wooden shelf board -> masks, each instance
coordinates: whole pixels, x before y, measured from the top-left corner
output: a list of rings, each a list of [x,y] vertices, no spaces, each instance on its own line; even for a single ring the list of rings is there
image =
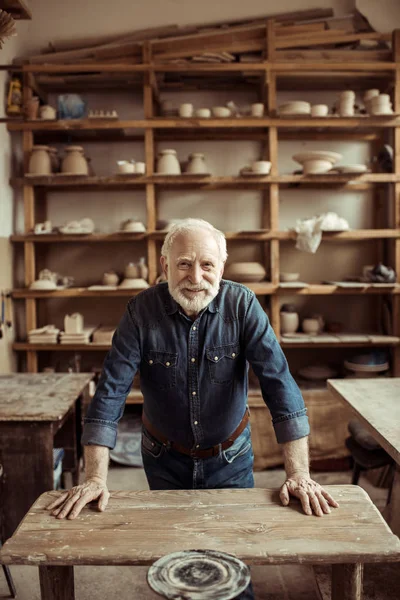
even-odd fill
[[[11,242],[20,243],[32,242],[37,243],[116,243],[137,241],[141,241],[147,237],[146,233],[119,233],[105,234],[97,233],[85,235],[66,235],[53,233],[51,234],[17,234],[10,237]]]
[[[37,352],[44,351],[99,351],[104,352],[109,350],[111,346],[103,344],[42,344],[32,344],[25,342],[17,342],[12,345],[13,350],[18,351],[33,351]]]
[[[400,284],[396,284],[392,287],[376,287],[366,284],[364,288],[343,288],[339,286],[328,284],[310,284],[305,287],[293,288],[283,287],[267,282],[261,282],[257,283],[243,283],[258,295],[272,295],[277,294],[282,296],[295,295],[371,295],[400,294]],[[144,290],[127,289],[111,290],[90,290],[86,288],[68,288],[63,290],[49,291],[32,290],[21,288],[12,291],[12,298],[17,299],[32,298],[41,299],[81,297],[131,297]]]
[[[16,299],[21,298],[33,298],[42,299],[61,298],[84,297],[131,297],[140,293],[144,289],[128,289],[106,290],[90,290],[84,287],[78,288],[68,288],[60,290],[51,290],[47,291],[24,289],[14,289],[11,296]]]
[[[335,129],[348,130],[386,128],[400,126],[400,117],[388,115],[379,117],[364,117],[358,116],[346,118],[340,117],[313,118],[309,117],[295,118],[291,119],[287,118],[272,117],[254,118],[247,117],[239,118],[226,118],[192,119],[156,117],[148,119],[126,120],[102,120],[95,123],[90,119],[45,121],[39,120],[31,121],[17,120],[7,123],[8,131],[31,131],[35,132],[56,131],[95,131],[108,130],[114,134],[121,130],[135,130],[152,129],[156,130],[169,129],[193,130],[200,129],[214,130],[225,129],[231,129],[235,130],[245,128],[256,129],[274,127],[281,129]]]
[[[258,177],[252,176],[216,176],[198,177],[184,174],[180,176],[169,176],[159,175],[134,177],[136,176],[65,176],[61,175],[29,176],[13,178],[10,183],[15,187],[27,186],[49,188],[62,190],[71,188],[85,190],[117,188],[121,190],[144,187],[148,184],[173,188],[195,188],[202,189],[243,188],[262,189],[267,185],[274,183],[284,186],[297,185],[314,187],[319,186],[341,187],[345,186],[349,189],[357,189],[356,186],[361,186],[361,189],[365,189],[365,185],[374,184],[394,183],[400,181],[400,176],[392,173],[373,173],[362,175],[317,175],[313,176],[293,175],[263,176]]]
[[[302,343],[282,341],[281,340],[280,344],[283,349],[296,348],[302,349],[307,348],[323,348],[352,347],[366,347],[370,348],[377,347],[396,346],[400,345],[400,341],[382,341],[376,342],[368,342],[370,341],[362,342],[300,342]]]

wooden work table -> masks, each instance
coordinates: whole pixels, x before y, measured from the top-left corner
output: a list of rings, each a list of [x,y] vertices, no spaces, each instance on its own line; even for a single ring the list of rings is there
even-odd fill
[[[11,535],[31,505],[40,494],[53,488],[53,448],[58,447],[64,448],[65,452],[63,468],[72,472],[74,482],[77,483],[80,439],[80,398],[84,394],[93,375],[88,373],[78,374],[61,374],[47,373],[29,374],[14,373],[0,376],[0,539],[6,539]]]
[[[39,567],[42,600],[71,600],[75,599],[73,565],[150,565],[164,554],[187,549],[215,549],[233,554],[250,565],[317,564],[332,564],[332,600],[360,600],[362,596],[362,563],[392,562],[400,560],[400,541],[394,536],[367,494],[358,486],[325,486],[341,505],[323,518],[303,514],[298,500],[292,499],[288,508],[280,504],[278,490],[264,489],[129,491],[112,492],[107,510],[101,513],[93,506],[86,506],[77,520],[57,520],[45,508],[59,492],[45,493],[36,501],[11,539],[3,547],[0,558],[4,564],[34,565]]]
[[[332,393],[346,405],[351,408],[355,415],[379,443],[394,460],[396,465],[390,503],[386,512],[388,523],[396,535],[400,535],[400,378],[377,378],[375,379],[356,379],[328,380],[328,386]]]

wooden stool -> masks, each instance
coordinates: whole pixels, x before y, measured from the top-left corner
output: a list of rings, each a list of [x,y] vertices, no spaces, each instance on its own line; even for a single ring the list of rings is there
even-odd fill
[[[103,513],[90,506],[85,508],[76,520],[57,520],[44,508],[60,493],[54,491],[42,495],[34,504],[13,536],[5,544],[0,554],[2,564],[25,564],[39,567],[42,600],[74,600],[74,576],[73,569],[75,565],[115,565],[148,566],[165,554],[186,549],[212,549],[231,553],[250,565],[332,565],[332,600],[360,600],[362,596],[363,563],[400,562],[400,541],[390,530],[364,490],[357,486],[326,486],[326,490],[339,502],[341,507],[322,517],[304,515],[298,501],[294,498],[286,508],[280,504],[278,490],[260,489],[177,490],[160,491],[112,492],[107,510]]]

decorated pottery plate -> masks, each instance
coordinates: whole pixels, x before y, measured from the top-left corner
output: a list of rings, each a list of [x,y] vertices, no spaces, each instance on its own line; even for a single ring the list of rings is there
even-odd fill
[[[185,550],[163,556],[149,568],[147,579],[149,586],[156,592],[165,598],[171,599],[200,600],[233,600],[246,589],[250,581],[250,571],[245,563],[233,556],[226,553],[212,550]]]

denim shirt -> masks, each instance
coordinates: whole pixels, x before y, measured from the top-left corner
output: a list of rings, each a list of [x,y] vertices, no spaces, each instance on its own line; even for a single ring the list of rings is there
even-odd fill
[[[252,291],[243,285],[222,279],[218,296],[193,320],[186,316],[169,293],[167,283],[162,283],[140,293],[129,301],[126,311],[114,335],[111,348],[105,360],[99,383],[86,416],[82,443],[115,447],[117,426],[136,372],[139,368],[141,389],[144,399],[144,411],[153,426],[170,440],[189,448],[206,448],[225,441],[240,423],[246,409],[248,386],[248,362],[259,379],[263,399],[270,411],[277,441],[283,443],[309,435],[307,411],[300,391],[289,371],[286,359],[263,309]]]

